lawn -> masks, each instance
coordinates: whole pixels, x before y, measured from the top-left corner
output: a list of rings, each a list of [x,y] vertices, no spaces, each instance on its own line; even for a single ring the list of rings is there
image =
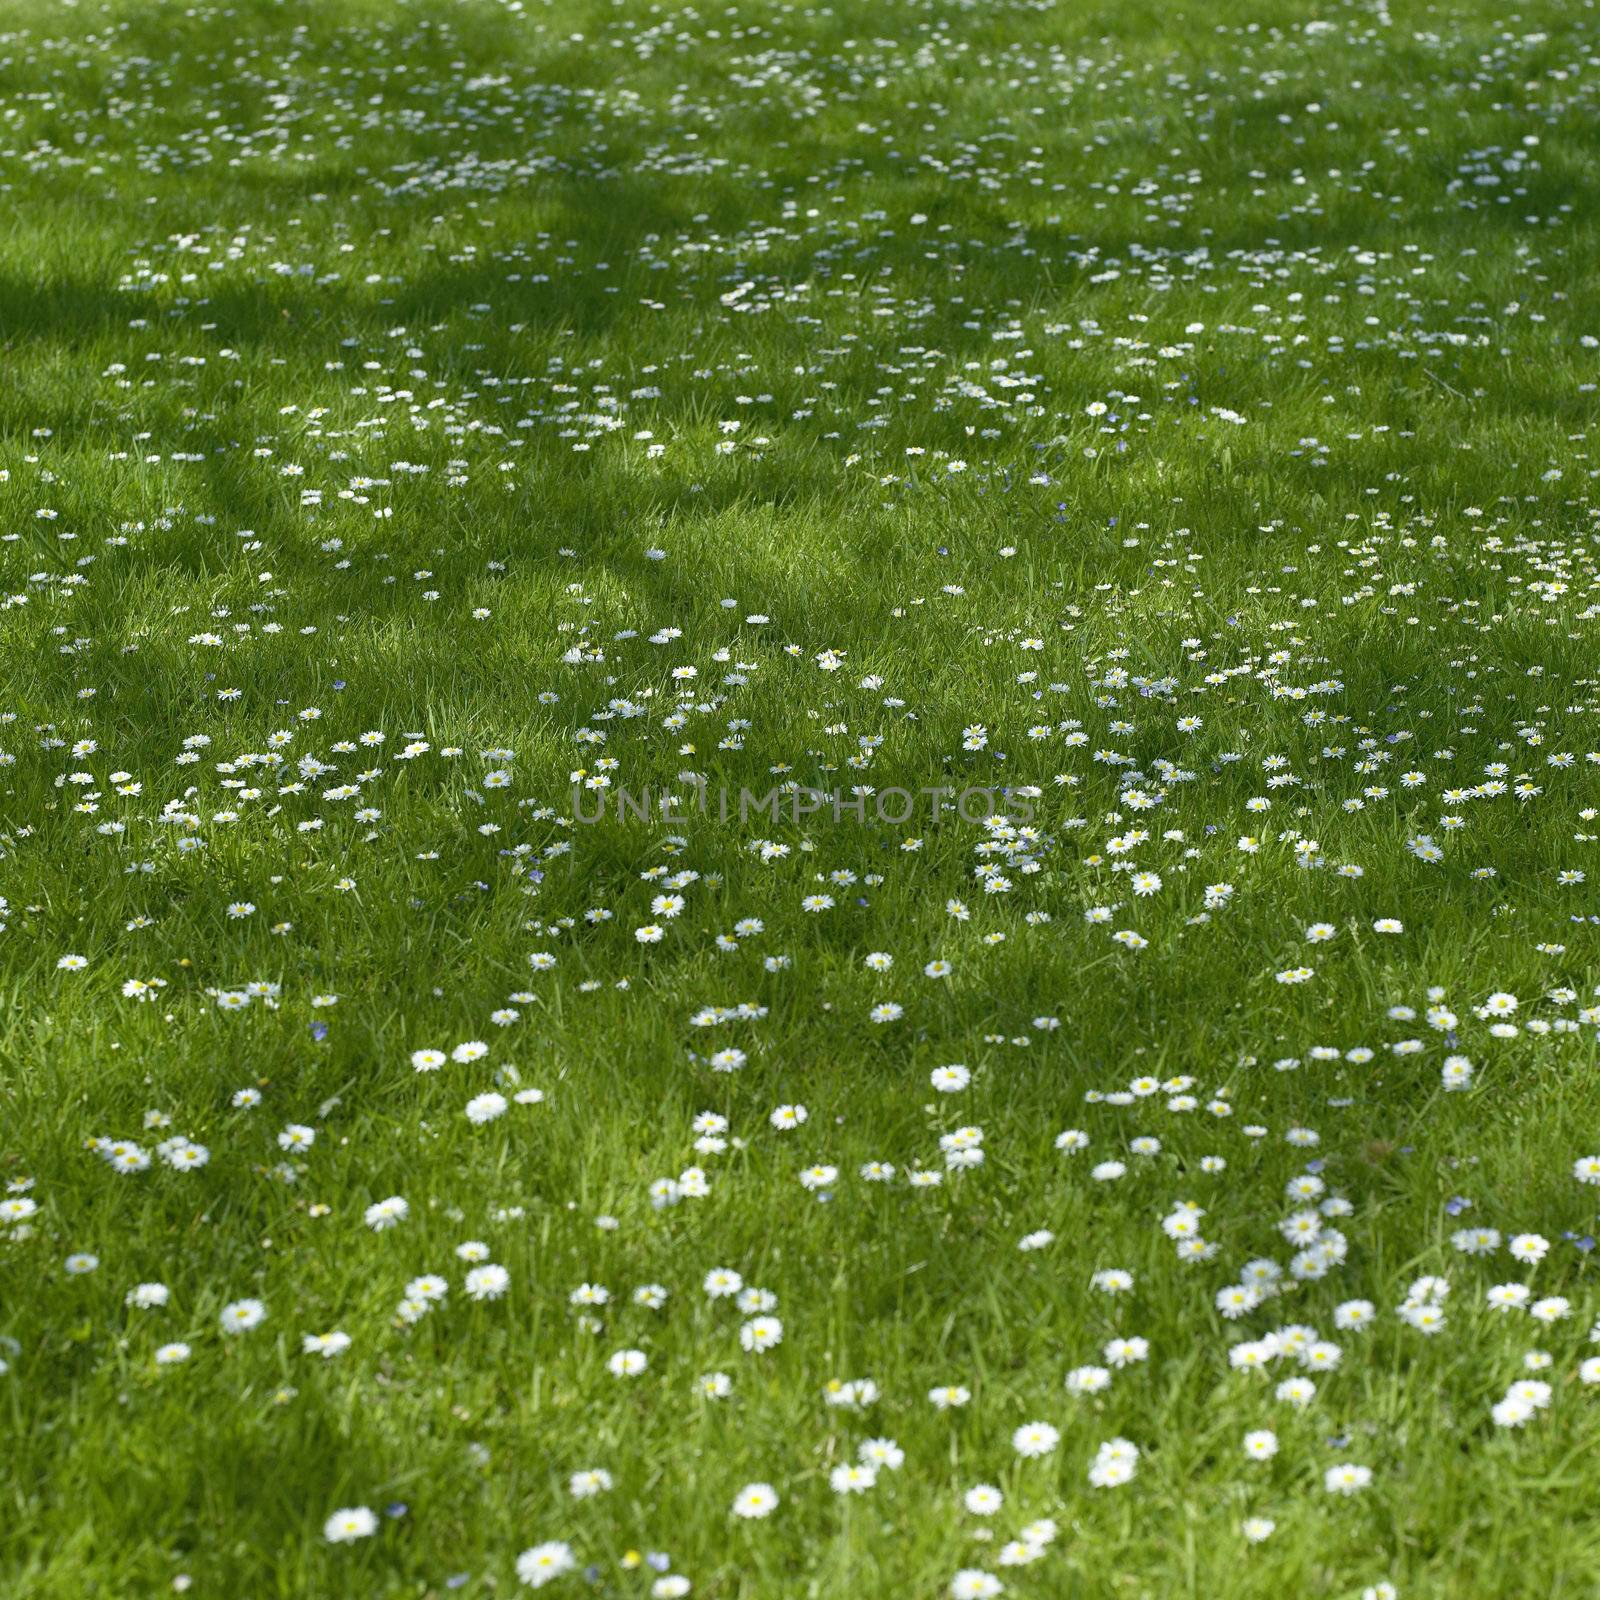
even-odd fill
[[[1587,1600],[1600,1590],[1600,1293],[1600,857],[1600,24],[1588,5],[1252,0],[893,0],[741,5],[638,0],[11,0],[0,14],[0,1405],[6,1435],[0,1573],[3,1600],[366,1600],[524,1593],[700,1600]]]

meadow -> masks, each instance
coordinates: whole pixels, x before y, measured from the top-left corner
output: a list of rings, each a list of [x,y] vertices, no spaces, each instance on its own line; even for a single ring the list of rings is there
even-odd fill
[[[1600,467],[1600,23],[1589,0],[1211,0],[739,0],[10,0],[0,14],[0,1589],[2,1600],[382,1600],[522,1594],[699,1600],[1586,1600],[1600,1590],[1600,1306],[1593,1255],[1600,1198]]]

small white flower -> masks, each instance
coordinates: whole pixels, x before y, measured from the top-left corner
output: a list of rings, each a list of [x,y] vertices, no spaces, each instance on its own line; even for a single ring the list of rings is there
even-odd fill
[[[330,1543],[349,1543],[374,1535],[378,1528],[378,1519],[370,1508],[361,1506],[337,1510],[327,1520],[324,1526],[324,1538]]]

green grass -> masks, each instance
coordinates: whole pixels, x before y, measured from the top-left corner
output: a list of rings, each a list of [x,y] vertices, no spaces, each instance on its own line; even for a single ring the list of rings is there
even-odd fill
[[[3,1600],[483,1595],[518,1591],[518,1553],[559,1540],[574,1562],[549,1593],[756,1599],[945,1596],[1127,1597],[1591,1597],[1600,1586],[1591,1465],[1600,1446],[1594,1189],[1573,1168],[1599,1151],[1600,513],[1591,443],[1600,375],[1600,38],[1591,5],[1360,5],[784,4],[13,1],[0,17],[0,1072],[0,1410],[7,1436],[0,1561]],[[576,821],[602,771],[618,792],[730,795],[730,818]],[[1006,787],[1035,830],[996,832],[924,797],[904,825],[874,818],[878,793]],[[1229,1352],[1294,1327],[1339,1347],[1337,1369],[1234,1371]],[[873,787],[865,816],[739,817],[738,794]],[[1119,1336],[1149,1343],[1099,1394],[1065,1387]],[[904,1453],[859,1495],[831,1485],[870,1438]],[[1091,1487],[1090,1461],[1114,1437],[1139,1447],[1131,1484]],[[1216,1300],[1264,1260],[1279,1284],[1237,1321]],[[1162,1223],[1188,1201],[1214,1253],[1186,1263]],[[1421,1278],[1449,1279],[1441,1330],[1400,1314]],[[510,1274],[500,1298],[469,1299],[467,1240]],[[1485,1300],[1507,1282],[1568,1310],[1547,1323]],[[775,1297],[775,1312],[705,1294],[716,1267]],[[1280,1225],[1309,1210],[1333,1245],[1301,1263]],[[420,1274],[448,1278],[448,1298],[409,1322],[396,1308]],[[324,1523],[348,1506],[376,1513],[376,1536],[332,1543]],[[1520,1426],[1492,1410],[1524,1378],[1551,1386]],[[1053,1452],[1026,1460],[1011,1437],[1033,1420],[1060,1430]],[[1001,1552],[1039,1518],[1058,1527],[1018,1565]],[[782,1343],[747,1353],[740,1325],[777,1315]],[[781,1499],[763,1520],[730,1512],[751,1482]],[[224,1305],[264,1303],[254,1330],[223,1334]],[[477,1125],[469,1100],[542,1091]],[[171,1138],[210,1153],[187,1172],[156,1153]],[[1351,1461],[1373,1476],[1347,1497],[1323,1478]],[[488,1048],[419,1074],[414,1051]],[[409,1213],[381,1232],[363,1214],[393,1195]],[[877,1386],[863,1409],[827,1403],[854,1379]],[[656,1203],[693,1166],[708,1192]]]

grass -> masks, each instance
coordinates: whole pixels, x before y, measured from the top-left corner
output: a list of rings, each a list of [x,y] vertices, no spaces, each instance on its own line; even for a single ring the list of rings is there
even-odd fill
[[[519,1554],[549,1544],[553,1595],[1202,1597],[1588,1597],[1600,1582],[1589,1463],[1600,1443],[1593,1250],[1597,1095],[1600,519],[1590,447],[1600,369],[1597,70],[1593,7],[1254,3],[688,5],[14,0],[0,20],[0,923],[0,1406],[8,1431],[0,1584],[5,1599],[475,1595],[519,1590]],[[741,817],[737,797],[786,783],[866,804]],[[713,797],[684,821],[618,815],[618,793],[689,796]],[[1065,1387],[1120,1337],[1148,1341],[1097,1393]],[[1092,1487],[1089,1465],[1109,1439],[1138,1446],[1132,1482]],[[871,1484],[834,1485],[868,1440],[894,1440]],[[468,1241],[509,1275],[502,1293],[472,1298]],[[952,801],[1002,789],[1009,827]],[[328,1538],[343,1508],[370,1509],[375,1533]],[[782,1342],[747,1352],[740,1327],[775,1315]],[[753,1482],[779,1497],[766,1518],[729,1509]],[[775,1299],[711,1297],[716,1268]],[[1039,1420],[1059,1441],[1027,1458],[1012,1435]],[[1213,1250],[1180,1259],[1184,1203]],[[260,1325],[225,1333],[223,1308],[258,1300]],[[917,797],[903,824],[876,813],[893,787]],[[1351,1462],[1372,1480],[1346,1496],[1324,1479]]]

